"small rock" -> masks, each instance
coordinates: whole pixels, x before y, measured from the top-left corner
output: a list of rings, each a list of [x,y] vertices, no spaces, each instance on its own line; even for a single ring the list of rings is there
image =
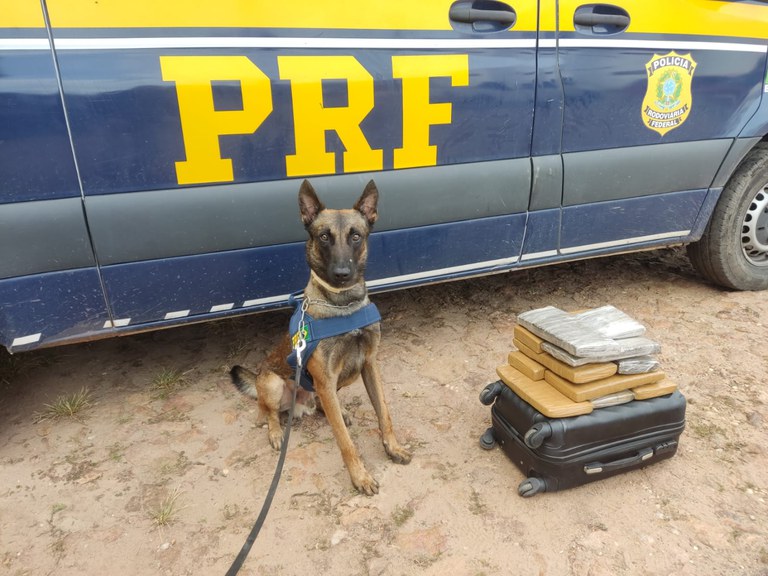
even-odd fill
[[[81,485],[92,482],[102,477],[102,472],[95,471],[78,478],[76,481],[77,484]]]
[[[343,541],[347,537],[347,532],[342,530],[337,530],[331,537],[330,543],[332,547],[337,545]]]

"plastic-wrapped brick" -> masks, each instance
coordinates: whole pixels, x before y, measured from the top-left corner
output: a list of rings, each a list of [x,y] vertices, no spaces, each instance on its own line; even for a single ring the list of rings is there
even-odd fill
[[[572,315],[582,323],[608,338],[615,339],[643,336],[646,330],[642,324],[624,312],[610,305],[600,307]]]
[[[530,311],[518,315],[518,322],[525,328],[546,341],[555,344],[575,356],[592,358],[616,355],[619,350],[618,344],[612,339],[604,336],[574,316],[554,307],[551,306]]]
[[[642,356],[623,359],[616,362],[618,366],[618,374],[633,374],[644,373],[659,370],[660,368],[660,362],[652,356],[645,355],[647,356]]]
[[[571,366],[580,366],[591,363],[602,362],[607,362],[640,356],[658,354],[661,349],[660,344],[652,340],[645,337],[637,337],[633,338],[628,338],[612,341],[616,344],[616,348],[609,353],[587,357],[583,356],[574,355],[549,342],[542,343],[542,349],[559,360]]]

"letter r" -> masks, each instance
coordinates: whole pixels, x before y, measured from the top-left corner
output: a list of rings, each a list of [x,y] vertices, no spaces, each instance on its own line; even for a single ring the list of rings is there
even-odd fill
[[[279,56],[277,60],[281,80],[290,80],[293,109],[295,144],[295,154],[286,156],[286,172],[289,177],[319,174],[331,174],[336,172],[336,154],[326,149],[326,132],[335,131],[345,148],[343,155],[343,172],[352,172],[381,170],[383,166],[383,150],[372,149],[360,125],[374,107],[374,80],[368,71],[352,56],[339,56]],[[322,80],[346,80],[348,106],[327,106],[323,100]]]

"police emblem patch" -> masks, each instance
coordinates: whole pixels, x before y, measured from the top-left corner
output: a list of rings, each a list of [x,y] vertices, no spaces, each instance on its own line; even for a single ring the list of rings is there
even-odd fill
[[[647,90],[643,101],[641,114],[646,127],[663,135],[683,124],[689,115],[692,105],[692,95],[691,88],[692,80],[697,64],[689,54],[681,55],[673,51],[665,55],[654,54],[653,58],[645,65],[648,78]]]

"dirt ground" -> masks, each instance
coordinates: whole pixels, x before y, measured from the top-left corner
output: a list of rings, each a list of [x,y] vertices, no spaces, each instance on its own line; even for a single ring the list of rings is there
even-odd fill
[[[415,452],[410,466],[391,464],[381,446],[373,410],[360,382],[340,393],[353,418],[352,436],[382,489],[374,498],[355,493],[323,416],[306,417],[293,431],[282,480],[266,524],[240,574],[247,575],[341,574],[374,576],[416,574],[547,576],[686,575],[768,575],[768,385],[768,293],[728,293],[698,280],[680,249],[575,263],[374,296],[384,318],[382,358],[386,390],[399,438]],[[235,363],[254,365],[287,324],[288,313],[279,312],[2,358],[0,401],[0,575],[95,574],[156,575],[225,574],[260,510],[277,461],[264,430],[255,426],[255,405],[235,392],[228,380],[226,368]],[[676,457],[647,468],[566,491],[523,499],[516,494],[522,475],[498,448],[482,451],[477,440],[489,424],[491,411],[477,397],[512,348],[512,333],[518,312],[549,305],[567,309],[584,309],[612,303],[647,325],[648,335],[662,343],[661,365],[688,399],[687,425]],[[84,389],[89,404],[72,417],[54,415],[51,405]]]

